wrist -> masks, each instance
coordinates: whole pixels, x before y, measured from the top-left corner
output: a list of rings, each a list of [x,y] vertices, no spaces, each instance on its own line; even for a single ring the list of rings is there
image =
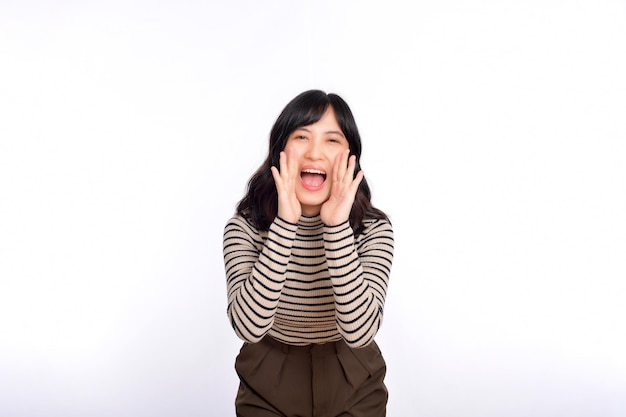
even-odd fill
[[[297,226],[298,223],[296,219],[296,221],[292,221],[289,219],[284,217],[280,214],[277,214],[276,217],[278,220],[291,226]]]
[[[328,228],[342,228],[349,223],[349,219],[345,219],[336,221],[326,221],[322,218],[322,223]]]

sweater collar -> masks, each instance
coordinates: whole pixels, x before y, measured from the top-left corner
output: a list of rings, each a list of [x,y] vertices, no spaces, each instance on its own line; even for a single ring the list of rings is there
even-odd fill
[[[303,226],[309,227],[314,226],[318,226],[322,224],[321,217],[318,213],[317,215],[313,216],[311,216],[301,215],[299,222],[300,225]]]

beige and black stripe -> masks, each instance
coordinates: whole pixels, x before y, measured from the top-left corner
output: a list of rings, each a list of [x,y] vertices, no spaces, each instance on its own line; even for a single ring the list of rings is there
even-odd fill
[[[319,216],[311,217],[302,216],[298,224],[292,224],[277,217],[267,231],[258,231],[242,216],[233,216],[225,227],[223,244],[228,296],[228,316],[237,335],[246,342],[257,342],[267,334],[284,343],[298,345],[321,343],[343,339],[352,347],[363,347],[372,341],[382,322],[383,310],[393,255],[394,240],[391,224],[383,220],[367,220],[364,232],[355,238],[348,222],[332,227],[323,224]]]

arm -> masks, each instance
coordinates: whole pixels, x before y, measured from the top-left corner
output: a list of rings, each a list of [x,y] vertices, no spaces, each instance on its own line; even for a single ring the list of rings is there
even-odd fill
[[[350,347],[364,347],[373,340],[382,323],[384,305],[393,255],[394,244],[393,231],[389,222],[377,219],[368,226],[356,241],[348,221],[336,226],[325,226],[324,241],[328,266],[334,291],[337,325],[340,333]]]
[[[285,282],[285,274],[297,228],[296,224],[290,223],[277,217],[270,226],[265,242],[256,229],[243,218],[236,216],[229,221],[225,228],[223,240],[224,261],[227,281],[228,301],[227,313],[232,326],[238,337],[247,342],[254,343],[262,339],[272,326],[279,299]]]

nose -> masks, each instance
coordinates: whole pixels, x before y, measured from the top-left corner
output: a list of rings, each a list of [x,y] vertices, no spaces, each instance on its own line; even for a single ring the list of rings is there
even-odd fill
[[[322,153],[321,144],[319,140],[314,139],[309,142],[309,145],[306,150],[305,156],[310,159],[313,160],[321,159],[322,155]]]

